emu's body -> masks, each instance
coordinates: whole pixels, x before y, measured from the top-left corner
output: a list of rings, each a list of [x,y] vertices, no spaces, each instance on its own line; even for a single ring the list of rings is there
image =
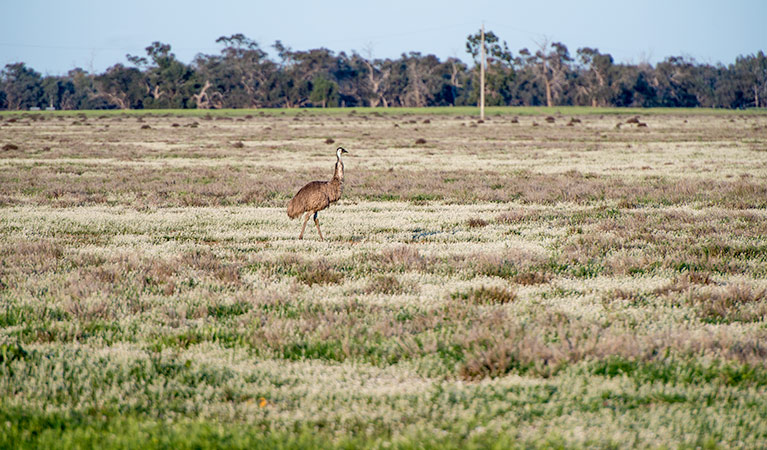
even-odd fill
[[[337,150],[337,160],[333,177],[330,181],[312,181],[299,190],[297,194],[292,198],[287,207],[287,213],[290,219],[298,218],[301,214],[306,213],[299,239],[303,238],[305,228],[310,216],[314,215],[314,221],[318,231],[321,240],[324,240],[320,228],[317,213],[326,208],[332,203],[338,200],[341,196],[343,190],[344,168],[341,158],[341,153],[347,153],[347,151],[340,147]]]

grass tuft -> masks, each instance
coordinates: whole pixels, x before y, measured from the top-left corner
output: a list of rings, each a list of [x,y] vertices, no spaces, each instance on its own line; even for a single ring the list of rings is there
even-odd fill
[[[488,225],[487,221],[481,218],[471,218],[466,221],[468,228],[479,228],[484,227]]]
[[[378,293],[390,295],[401,294],[406,290],[396,277],[391,275],[379,275],[368,283],[364,290],[365,293]]]
[[[484,305],[497,305],[511,303],[517,298],[516,292],[506,288],[500,287],[488,287],[482,286],[475,289],[473,288],[468,291],[462,292],[456,292],[450,295],[452,299],[463,300],[473,304]]]
[[[343,280],[343,274],[339,272],[324,260],[320,260],[312,264],[301,269],[297,276],[298,281],[307,285],[310,286],[317,284],[321,285],[330,284],[340,284]]]

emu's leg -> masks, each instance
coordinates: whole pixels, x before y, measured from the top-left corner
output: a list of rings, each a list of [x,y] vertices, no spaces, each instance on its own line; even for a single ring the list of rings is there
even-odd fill
[[[300,240],[303,239],[303,235],[305,230],[306,225],[311,215],[311,212],[307,212],[303,224],[299,237]]]
[[[317,212],[315,212],[314,217],[314,221],[318,231],[321,241],[324,241],[324,239],[320,230],[319,222],[317,216]]]

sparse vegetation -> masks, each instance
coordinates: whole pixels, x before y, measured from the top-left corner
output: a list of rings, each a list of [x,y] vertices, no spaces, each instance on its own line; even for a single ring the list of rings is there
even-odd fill
[[[317,284],[337,284],[342,281],[343,275],[338,271],[331,267],[324,261],[321,260],[317,263],[301,268],[298,272],[297,279],[301,282],[309,286]]]
[[[494,118],[473,129],[465,111],[398,110],[400,127],[392,128],[391,108],[376,114],[360,107],[353,115],[337,110],[279,113],[270,110],[151,113],[48,114],[45,121],[19,115],[3,120],[3,142],[19,146],[0,152],[0,448],[111,447],[428,447],[761,447],[767,440],[767,215],[765,114],[604,110],[599,114],[549,110],[489,110],[518,120]],[[326,240],[296,240],[297,226],[285,216],[285,203],[306,180],[326,179],[330,168],[323,142],[329,134],[350,147],[344,197],[325,212]],[[138,117],[153,128],[139,134]],[[625,122],[638,115],[648,128]],[[412,146],[418,137],[430,144]]]
[[[369,282],[365,290],[366,293],[378,293],[391,295],[403,293],[405,288],[394,275],[379,275]]]
[[[480,228],[488,225],[487,221],[481,218],[470,218],[467,222],[468,227],[473,228]]]
[[[512,302],[516,297],[516,293],[505,288],[499,287],[488,287],[482,286],[476,289],[472,289],[467,292],[459,292],[450,296],[453,299],[465,300],[475,304],[503,304]]]

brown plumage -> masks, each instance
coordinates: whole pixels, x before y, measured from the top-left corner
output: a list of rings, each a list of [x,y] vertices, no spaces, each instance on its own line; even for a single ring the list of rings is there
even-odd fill
[[[299,190],[297,194],[292,198],[287,207],[287,213],[290,219],[298,218],[301,214],[306,213],[305,219],[298,239],[303,239],[305,228],[310,216],[313,215],[320,239],[324,241],[320,228],[317,216],[318,211],[325,209],[332,203],[338,200],[341,196],[343,190],[344,168],[341,158],[341,154],[349,152],[340,147],[336,150],[337,160],[333,177],[330,181],[312,181]]]

